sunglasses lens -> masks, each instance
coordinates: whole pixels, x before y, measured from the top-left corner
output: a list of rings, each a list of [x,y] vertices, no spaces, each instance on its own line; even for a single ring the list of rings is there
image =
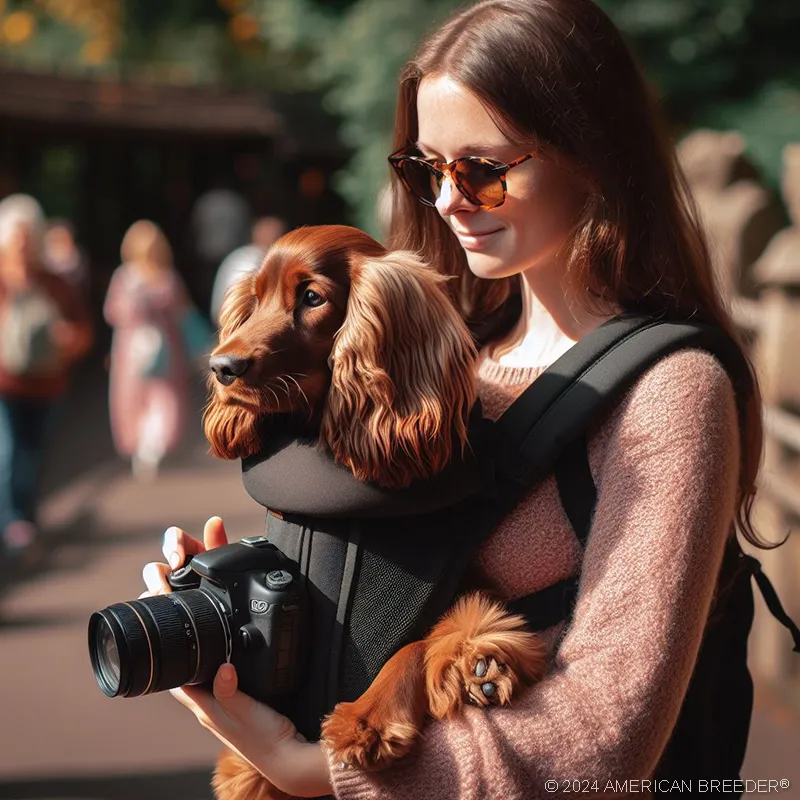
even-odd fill
[[[494,166],[475,159],[465,159],[458,162],[455,172],[459,187],[464,195],[471,201],[479,205],[490,208],[499,205],[503,200],[503,185]]]
[[[439,176],[430,166],[422,162],[405,159],[400,163],[401,175],[411,193],[419,199],[430,205],[434,205],[439,194]]]

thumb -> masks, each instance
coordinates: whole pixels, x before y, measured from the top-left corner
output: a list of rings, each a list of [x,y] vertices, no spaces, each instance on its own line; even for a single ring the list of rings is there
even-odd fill
[[[232,664],[226,663],[219,668],[214,679],[213,686],[213,693],[216,699],[223,702],[230,700],[236,696],[238,687],[238,679],[236,671]]]
[[[203,539],[206,550],[209,550],[228,544],[228,538],[223,521],[220,517],[216,516],[208,519],[204,527]]]

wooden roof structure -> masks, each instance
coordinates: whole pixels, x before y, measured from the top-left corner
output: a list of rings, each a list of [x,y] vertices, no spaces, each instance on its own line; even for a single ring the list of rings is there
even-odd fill
[[[284,129],[283,118],[266,105],[266,97],[257,91],[235,90],[217,87],[185,87],[116,81],[103,78],[68,77],[49,73],[34,73],[0,67],[0,118],[32,123],[49,123],[87,130],[117,129],[146,131],[165,134],[196,135],[207,138],[254,137],[281,138]]]

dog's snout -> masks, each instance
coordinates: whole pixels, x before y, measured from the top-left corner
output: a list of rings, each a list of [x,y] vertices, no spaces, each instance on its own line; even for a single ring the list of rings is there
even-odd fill
[[[234,355],[219,355],[210,357],[209,366],[211,370],[215,375],[217,380],[224,385],[228,386],[245,373],[252,363],[252,359],[247,358]]]

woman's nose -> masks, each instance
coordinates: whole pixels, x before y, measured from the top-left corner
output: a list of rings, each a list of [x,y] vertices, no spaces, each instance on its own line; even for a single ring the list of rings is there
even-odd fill
[[[457,187],[453,178],[449,175],[445,175],[442,181],[439,196],[436,201],[436,207],[441,216],[449,216],[459,210],[477,208],[468,201]]]

